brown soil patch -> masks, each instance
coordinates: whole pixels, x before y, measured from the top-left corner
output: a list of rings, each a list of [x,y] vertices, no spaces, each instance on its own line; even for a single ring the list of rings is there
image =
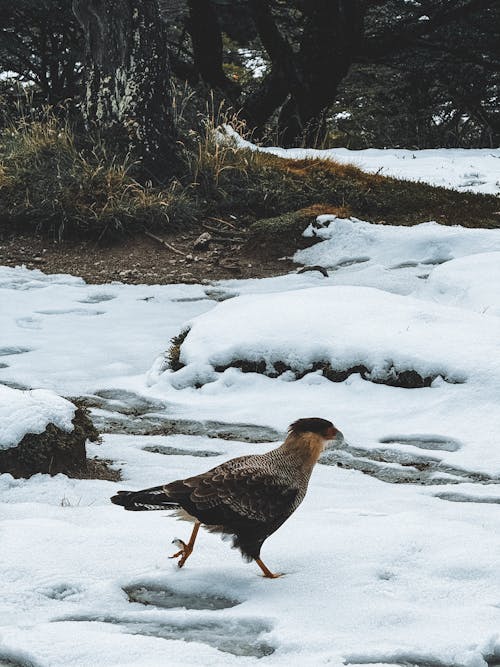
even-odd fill
[[[175,248],[177,252],[142,234],[126,237],[112,245],[87,240],[57,242],[44,236],[12,232],[0,226],[0,265],[13,266],[25,265],[28,269],[39,269],[45,273],[66,273],[81,277],[88,283],[99,284],[115,281],[131,284],[204,283],[221,279],[266,277],[289,272],[298,267],[291,261],[265,258],[258,248],[245,249],[242,242],[232,242],[229,235],[223,241],[210,243],[207,249],[194,249],[194,242],[205,229],[199,227],[170,235],[159,232],[158,236]],[[234,234],[240,239],[245,236],[245,231],[237,230]]]

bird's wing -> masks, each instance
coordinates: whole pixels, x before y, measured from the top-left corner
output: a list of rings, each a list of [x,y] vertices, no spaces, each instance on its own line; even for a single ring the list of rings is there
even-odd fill
[[[244,519],[266,523],[275,521],[281,517],[286,518],[293,510],[299,491],[296,486],[288,484],[270,471],[256,465],[254,456],[247,456],[232,460],[198,476],[183,480],[183,484],[191,489],[189,497],[196,509],[202,512],[213,510],[222,517],[233,518],[240,517]]]

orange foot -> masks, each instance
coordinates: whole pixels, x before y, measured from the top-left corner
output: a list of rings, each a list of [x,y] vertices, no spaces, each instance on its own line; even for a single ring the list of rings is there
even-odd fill
[[[285,575],[278,573],[274,573],[270,571],[260,558],[256,558],[255,560],[258,565],[262,571],[263,573],[262,577],[273,579],[278,578]]]
[[[181,549],[180,550],[168,558],[172,559],[181,557],[177,563],[179,568],[182,568],[185,563],[187,559],[191,554],[193,550],[193,546],[190,545],[179,539],[174,539],[172,543]]]

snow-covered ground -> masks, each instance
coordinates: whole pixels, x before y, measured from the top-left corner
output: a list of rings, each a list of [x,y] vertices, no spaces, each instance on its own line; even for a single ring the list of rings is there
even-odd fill
[[[434,149],[418,150],[396,149],[372,149],[352,150],[344,148],[326,149],[266,147],[259,147],[242,138],[229,126],[225,126],[226,134],[236,141],[238,146],[266,152],[291,159],[303,159],[307,158],[328,159],[343,163],[353,164],[364,171],[408,180],[421,181],[436,186],[488,194],[500,194],[500,148],[484,149]]]
[[[214,285],[130,286],[115,284],[92,286],[69,276],[47,276],[38,271],[0,267],[0,382],[22,388],[52,390],[67,397],[86,397],[97,422],[108,426],[102,444],[89,444],[89,455],[109,459],[122,470],[122,482],[39,476],[24,481],[0,474],[0,663],[37,667],[142,667],[205,665],[413,665],[439,667],[482,667],[500,665],[500,329],[500,253],[498,232],[423,225],[412,229],[376,227],[360,221],[323,220],[315,232],[324,240],[310,250],[316,263],[329,268],[328,279],[315,272],[260,280],[224,281]],[[193,555],[181,572],[168,558],[173,537],[187,538],[190,527],[160,512],[128,513],[108,501],[118,488],[140,488],[199,473],[231,457],[272,448],[270,427],[282,433],[291,420],[307,416],[330,418],[345,434],[345,445],[328,453],[313,473],[307,498],[294,515],[265,544],[261,555],[270,568],[287,573],[282,579],[265,580],[214,534],[201,533]],[[295,380],[291,371],[274,378],[230,368],[216,371],[236,357],[252,357],[272,362],[281,359],[304,372],[307,361],[326,358],[346,368],[361,362],[371,369],[396,364],[435,375],[430,386],[410,389],[379,384],[354,372],[342,382],[330,382],[316,371]],[[165,369],[163,354],[171,337],[190,325],[180,358],[187,366],[175,373]],[[8,391],[2,391],[3,414],[7,414]],[[156,435],[144,435],[150,425],[157,426]]]

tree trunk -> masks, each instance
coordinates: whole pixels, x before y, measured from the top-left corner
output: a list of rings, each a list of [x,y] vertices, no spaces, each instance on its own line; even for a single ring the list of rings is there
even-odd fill
[[[279,134],[284,145],[292,145],[300,138],[308,145],[319,142],[325,134],[325,111],[335,101],[339,84],[347,74],[363,38],[363,23],[367,5],[361,0],[317,0],[316,2],[304,3],[305,22],[298,54],[295,59],[297,77],[290,87],[292,99],[289,105],[293,110],[284,108],[280,118]]]
[[[215,9],[210,0],[187,0],[189,11],[189,20],[187,26],[192,42],[194,63],[203,81],[213,89],[218,89],[224,93],[230,101],[235,101],[240,93],[240,87],[227,77],[223,69],[223,47],[222,34]]]
[[[294,50],[277,24],[269,0],[249,0],[253,18],[261,41],[272,62],[272,71],[258,91],[247,100],[243,108],[244,117],[259,127],[276,108],[282,104],[278,121],[278,135],[282,145],[289,146],[304,142],[308,145],[319,143],[324,136],[326,127],[326,112],[336,98],[338,86],[347,74],[363,38],[363,26],[366,4],[363,0],[318,0],[300,3],[304,23],[298,51]],[[274,80],[279,84],[274,90],[267,85]]]
[[[157,0],[73,0],[73,10],[85,33],[86,49],[86,88],[82,109],[87,126],[94,126],[110,140],[120,143],[140,162],[144,176],[161,180],[173,174],[178,167],[178,156],[170,90],[170,71],[165,36],[165,27],[160,18]]]

